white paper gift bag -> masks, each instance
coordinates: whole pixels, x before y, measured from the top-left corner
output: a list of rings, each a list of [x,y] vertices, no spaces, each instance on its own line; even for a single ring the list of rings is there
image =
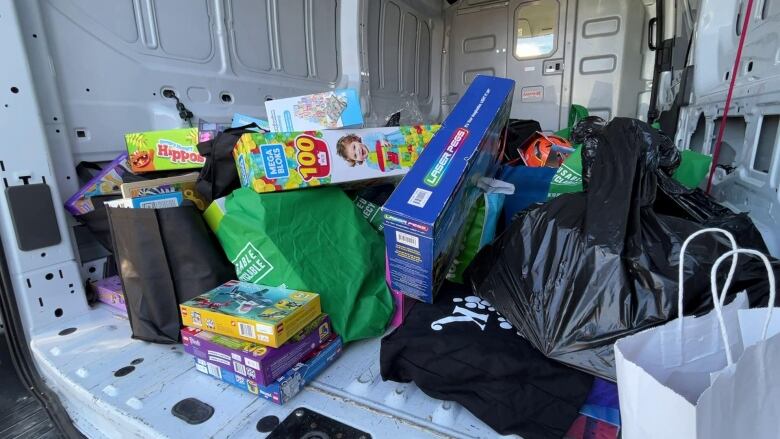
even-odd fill
[[[742,253],[760,257],[767,267],[770,289],[769,304],[775,304],[775,279],[768,259],[756,250],[740,249],[728,252],[720,257],[713,266],[711,273],[714,310],[704,316],[679,318],[662,325],[619,340],[615,345],[616,366],[622,425],[622,438],[627,439],[673,438],[677,439],[762,438],[780,438],[780,348],[780,319],[771,319],[773,308],[747,309],[747,296],[741,292],[729,305],[721,306],[738,263],[737,256]],[[730,257],[732,264],[720,297],[715,282],[718,267]],[[680,280],[683,272],[684,251],[690,241],[703,233],[716,232],[726,234],[734,249],[736,243],[729,233],[719,229],[706,229],[690,236],[681,249]],[[678,310],[682,311],[682,280],[678,300]]]

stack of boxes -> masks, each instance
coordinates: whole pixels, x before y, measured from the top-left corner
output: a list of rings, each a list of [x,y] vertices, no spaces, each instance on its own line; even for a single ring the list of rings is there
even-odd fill
[[[330,318],[321,312],[319,295],[313,293],[259,285],[237,281],[231,281],[180,305],[182,321],[185,326],[182,330],[182,337],[186,352],[193,356],[197,370],[278,404],[286,403],[320,372],[333,362],[341,352],[343,342],[332,330]]]

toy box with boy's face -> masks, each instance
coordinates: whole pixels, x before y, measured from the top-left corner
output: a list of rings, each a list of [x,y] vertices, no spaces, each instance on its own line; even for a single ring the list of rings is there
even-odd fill
[[[279,348],[273,348],[247,341],[221,335],[195,328],[185,327],[181,330],[182,340],[187,353],[210,362],[220,364],[224,369],[257,382],[261,386],[269,385],[312,352],[328,341],[333,334],[329,317],[325,314],[321,314]]]
[[[183,128],[179,129],[124,134],[131,168],[134,173],[142,173],[156,171],[202,168],[206,159],[200,155],[197,149],[198,137],[198,128]]]
[[[266,386],[259,385],[255,380],[239,375],[227,369],[222,365],[199,358],[195,358],[195,367],[199,372],[210,375],[243,390],[280,405],[285,404],[297,394],[318,375],[337,359],[342,350],[343,344],[341,338],[337,336],[333,337],[311,353],[303,361],[296,364],[276,380]]]
[[[431,304],[435,293],[443,280],[454,257],[467,214],[481,192],[476,184],[481,177],[494,177],[502,154],[506,126],[511,106],[514,81],[508,79],[478,75],[432,139],[412,170],[405,176],[383,207],[385,240],[387,247],[391,289]]]
[[[439,127],[438,125],[418,125],[414,126],[278,133],[245,133],[235,145],[233,152],[242,186],[252,188],[257,192],[271,192],[332,184],[336,184],[403,175],[409,171]]]
[[[180,304],[181,317],[184,325],[277,348],[296,334],[321,313],[319,294],[282,288],[258,285],[246,282],[229,281],[222,285],[193,299]],[[256,269],[271,269],[270,265],[263,266],[256,259],[253,263]],[[238,266],[242,263],[237,259],[234,263]]]

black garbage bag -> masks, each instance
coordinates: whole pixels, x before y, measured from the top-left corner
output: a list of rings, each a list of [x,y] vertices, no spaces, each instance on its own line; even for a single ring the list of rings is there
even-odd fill
[[[473,296],[467,287],[445,282],[433,304],[416,303],[402,325],[382,340],[380,355],[381,374],[383,379],[401,382],[413,382],[429,396],[459,403],[500,434],[517,434],[527,439],[562,438],[574,421],[590,390],[593,380],[591,376],[546,358],[521,336],[488,302]]]
[[[605,378],[615,380],[612,346],[617,339],[676,317],[678,261],[681,244],[692,233],[703,228],[700,223],[684,218],[657,214],[653,209],[658,183],[680,160],[668,138],[641,121],[617,117],[601,130],[596,129],[583,144],[592,158],[587,193],[564,194],[542,205],[519,213],[505,232],[476,256],[465,275],[476,293],[491,302],[536,348],[549,357]],[[709,271],[715,259],[730,248],[724,237],[708,234],[694,241],[687,249],[684,278],[686,313],[703,313],[711,308]],[[766,275],[761,273],[762,263],[744,258],[729,295],[747,289],[751,304],[766,302]]]

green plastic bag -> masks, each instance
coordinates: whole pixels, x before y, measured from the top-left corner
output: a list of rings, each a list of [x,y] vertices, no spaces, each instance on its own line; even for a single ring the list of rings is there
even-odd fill
[[[321,296],[322,310],[330,315],[335,331],[347,342],[382,335],[393,311],[392,299],[385,281],[385,253],[384,240],[362,216],[348,196],[338,187],[323,188],[260,194],[248,188],[241,188],[211,204],[204,214],[207,222],[218,238],[229,260],[233,262],[240,280],[271,286],[284,285],[289,288],[315,292]]]
[[[699,186],[703,181],[709,172],[712,161],[712,157],[708,155],[689,150],[685,150],[681,152],[681,161],[680,165],[675,171],[672,177],[674,179],[689,189],[693,189]]]
[[[582,177],[581,150],[580,145],[575,145],[575,151],[567,157],[558,169],[551,182],[548,199],[553,198],[563,193],[582,192],[583,188],[582,183]],[[571,130],[578,122],[589,115],[587,108],[575,104],[571,106],[568,118],[568,126],[556,132],[555,134],[570,141]]]

